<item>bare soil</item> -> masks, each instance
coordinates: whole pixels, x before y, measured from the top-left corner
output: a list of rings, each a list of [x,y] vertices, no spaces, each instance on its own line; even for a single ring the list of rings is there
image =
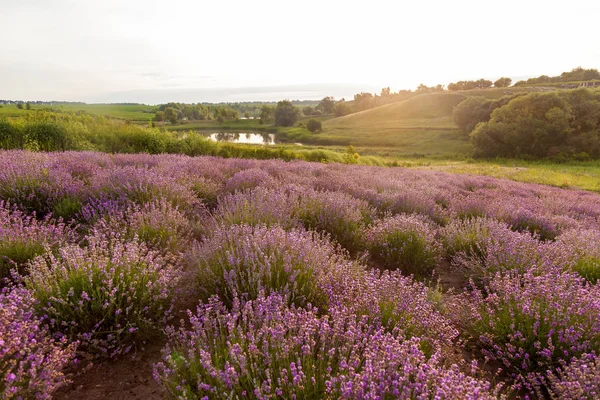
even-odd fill
[[[154,380],[152,374],[152,365],[160,360],[160,352],[164,342],[157,341],[147,345],[145,349],[139,350],[132,354],[127,354],[116,359],[94,365],[86,371],[75,375],[72,384],[59,390],[53,398],[60,400],[73,400],[77,399],[94,400],[103,400],[107,399],[116,400],[133,399],[156,400],[165,398],[159,386]]]

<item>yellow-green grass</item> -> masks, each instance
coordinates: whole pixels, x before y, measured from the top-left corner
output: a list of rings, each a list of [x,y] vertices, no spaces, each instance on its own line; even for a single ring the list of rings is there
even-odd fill
[[[31,104],[31,110],[46,110],[51,109],[69,112],[83,111],[90,114],[100,116],[107,116],[111,118],[128,120],[134,122],[149,122],[156,110],[157,106],[139,105],[96,104],[75,104],[53,105],[41,105]],[[31,111],[24,109],[18,109],[16,105],[3,105],[0,109],[0,116],[11,117],[17,117],[22,116]]]
[[[600,192],[600,161],[588,162],[574,162],[563,164],[558,164],[546,161],[538,161],[534,162],[514,160],[496,160],[471,162],[446,160],[447,161],[433,160],[427,165],[422,164],[417,168],[425,168],[443,171],[476,175],[483,175],[510,179],[515,181],[548,185],[565,188],[578,189]]]

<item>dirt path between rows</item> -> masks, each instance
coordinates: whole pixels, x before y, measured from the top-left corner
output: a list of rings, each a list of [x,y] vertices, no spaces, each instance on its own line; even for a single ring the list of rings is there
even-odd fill
[[[135,353],[122,356],[114,360],[110,360],[93,366],[87,371],[73,378],[73,383],[67,387],[61,388],[53,397],[58,400],[104,400],[109,399],[113,400],[132,399],[157,400],[165,398],[160,387],[152,377],[152,365],[160,360],[160,352],[164,342],[150,343],[146,348]]]

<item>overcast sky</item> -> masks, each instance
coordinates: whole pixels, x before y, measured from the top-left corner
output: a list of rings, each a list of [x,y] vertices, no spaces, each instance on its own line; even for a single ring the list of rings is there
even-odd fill
[[[478,0],[360,0],[253,0],[171,0],[167,1],[135,0],[0,0],[0,99],[47,100],[78,100],[92,102],[234,101],[320,98],[327,94],[340,98],[363,90],[372,92],[388,85],[394,90],[413,89],[421,82],[428,85],[443,84],[464,79],[555,75],[578,66],[600,69],[600,35],[597,30],[600,0],[505,0],[501,2]]]

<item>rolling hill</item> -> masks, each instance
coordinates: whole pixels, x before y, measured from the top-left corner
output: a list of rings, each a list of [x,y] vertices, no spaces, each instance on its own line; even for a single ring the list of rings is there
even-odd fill
[[[453,108],[469,96],[482,96],[490,98],[498,98],[512,93],[542,89],[520,88],[507,88],[463,91],[459,92],[431,93],[423,94],[403,101],[332,119],[323,123],[323,131],[318,141],[364,147],[393,148],[395,154],[412,154],[433,155],[437,154],[470,155],[472,149],[467,136],[458,129],[452,119]]]

